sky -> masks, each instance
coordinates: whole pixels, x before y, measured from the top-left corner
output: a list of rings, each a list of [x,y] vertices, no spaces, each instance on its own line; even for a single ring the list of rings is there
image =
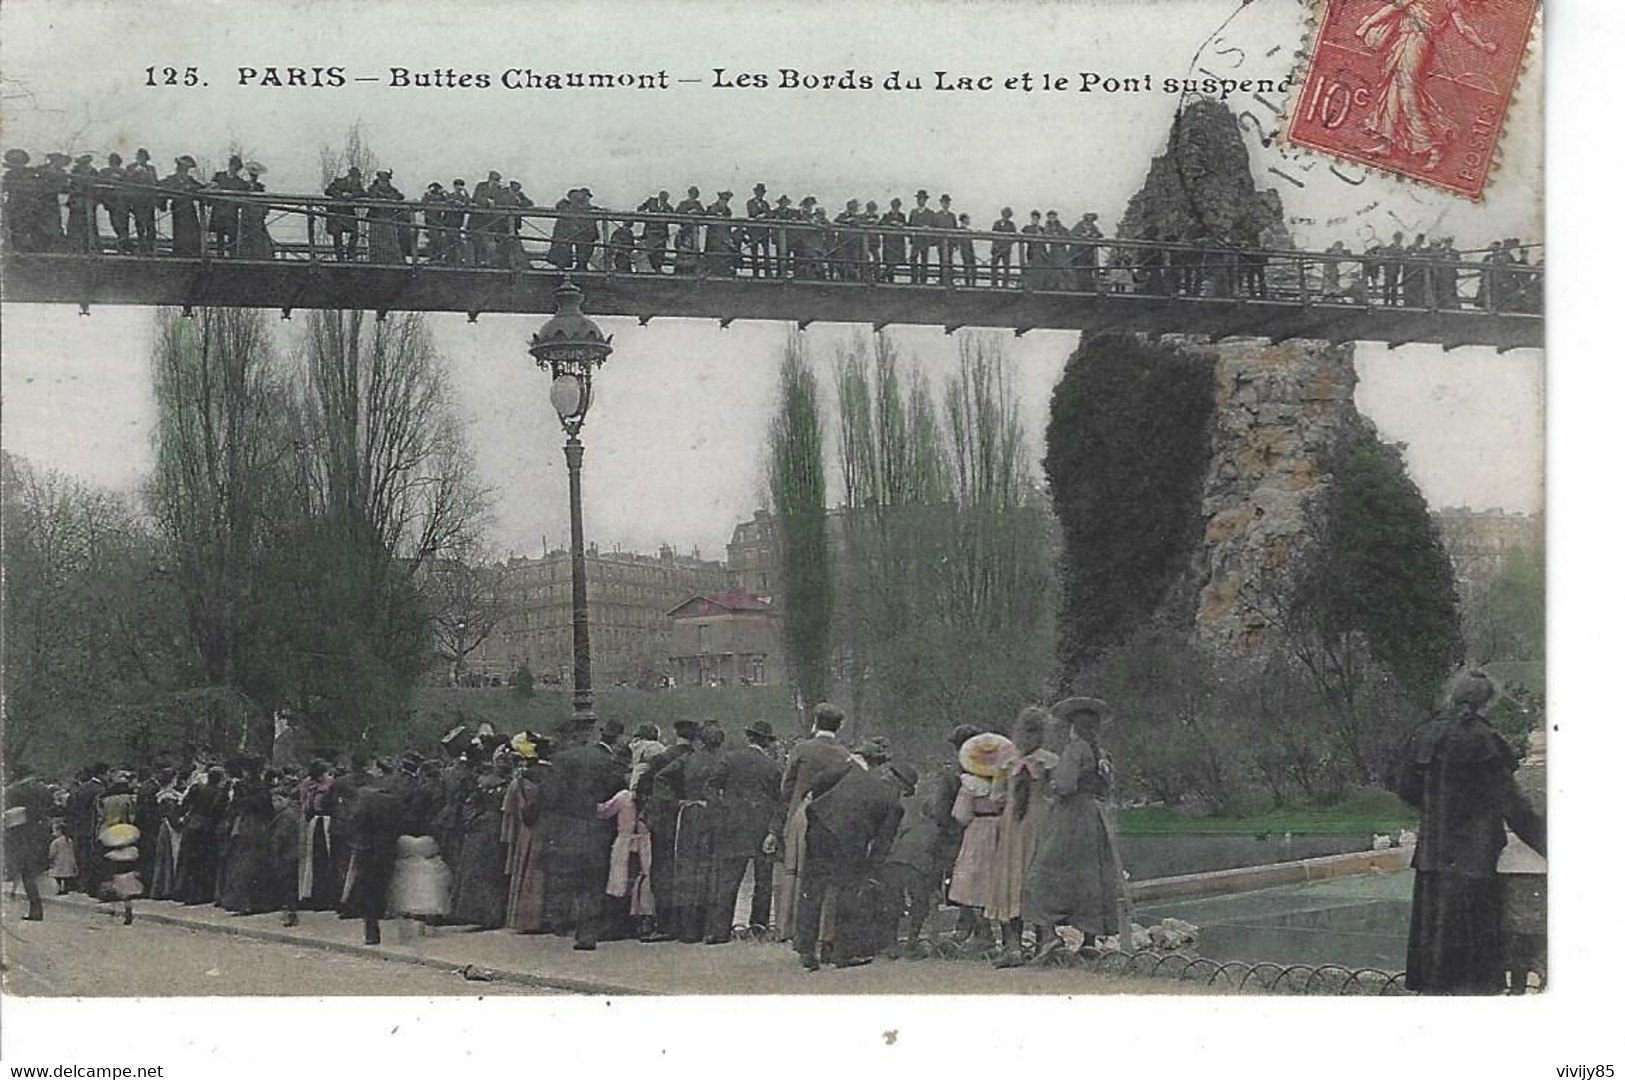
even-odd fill
[[[588,183],[601,206],[632,206],[657,188],[749,191],[752,183],[829,203],[942,190],[983,225],[1003,206],[1057,208],[1067,221],[1092,208],[1112,225],[1163,145],[1178,98],[1152,93],[903,92],[778,89],[779,72],[921,76],[1041,73],[1177,76],[1204,69],[1242,78],[1284,78],[1305,22],[1294,0],[1171,0],[1154,34],[1128,0],[1087,5],[944,3],[886,9],[837,1],[811,10],[705,0],[671,6],[653,34],[637,6],[616,0],[552,4],[544,20],[531,7],[476,1],[438,9],[373,3],[325,3],[318,19],[304,6],[9,0],[0,11],[5,145],[102,153],[147,146],[161,164],[184,152],[218,162],[235,146],[268,165],[272,189],[314,190],[320,153],[356,123],[405,192],[494,168],[521,180],[539,201]],[[719,557],[733,525],[761,503],[761,457],[787,325],[602,318],[616,351],[599,378],[586,433],[586,534],[603,545],[652,550],[663,542]],[[1541,505],[1543,353],[1425,346],[1358,348],[1359,404],[1386,438],[1405,443],[1412,474],[1433,505],[1533,511]],[[114,487],[131,488],[152,464],[148,362],[154,315],[141,309],[12,306],[3,312],[0,443],[35,462]],[[474,326],[455,315],[430,320],[456,387],[482,477],[495,494],[492,542],[498,554],[531,554],[564,544],[568,528],[560,432],[525,344],[539,317],[486,315]],[[1507,235],[1541,238],[1540,117],[1515,108],[1491,191],[1481,205],[1345,166],[1252,140],[1254,174],[1278,190],[1302,246],[1401,230],[1452,233],[1464,249]],[[391,67],[420,72],[589,71],[667,72],[672,90],[556,91],[390,88]],[[1052,388],[1078,339],[1075,333],[996,334],[1011,363],[1036,463]],[[934,380],[951,373],[960,335],[900,326],[889,332]],[[344,67],[345,87],[259,86],[271,66]],[[1283,97],[1232,99],[1250,135],[1266,130]],[[146,64],[198,68],[201,87],[147,87]],[[856,327],[817,324],[804,333],[816,358],[851,338]],[[718,88],[715,68],[728,83],[749,72],[769,74],[769,89]],[[1538,52],[1524,77],[1540,78]]]

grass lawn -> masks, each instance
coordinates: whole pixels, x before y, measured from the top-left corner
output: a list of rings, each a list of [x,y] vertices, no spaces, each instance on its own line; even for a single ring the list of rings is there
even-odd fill
[[[1212,833],[1318,833],[1368,835],[1417,828],[1417,815],[1390,793],[1372,789],[1362,789],[1350,793],[1337,803],[1324,807],[1300,807],[1268,808],[1229,815],[1198,816],[1163,807],[1132,807],[1118,811],[1117,822],[1120,833],[1130,835],[1155,835]]]
[[[1486,667],[1491,675],[1505,686],[1511,687],[1520,685],[1537,694],[1545,694],[1545,666],[1543,661],[1535,661],[1500,661],[1488,663]]]

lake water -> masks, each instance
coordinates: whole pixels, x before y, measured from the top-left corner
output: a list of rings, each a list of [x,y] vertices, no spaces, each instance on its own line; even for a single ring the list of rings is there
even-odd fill
[[[1298,833],[1282,834],[1244,834],[1202,833],[1163,835],[1119,835],[1119,848],[1125,869],[1133,881],[1270,864],[1369,850],[1372,844],[1370,835]]]

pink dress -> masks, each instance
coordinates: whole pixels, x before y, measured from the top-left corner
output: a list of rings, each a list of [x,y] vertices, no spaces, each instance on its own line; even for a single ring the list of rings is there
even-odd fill
[[[629,897],[629,912],[633,917],[651,915],[656,913],[649,877],[649,867],[652,845],[650,833],[638,813],[632,790],[624,789],[598,807],[599,817],[614,819],[617,832],[611,851],[610,872],[606,888],[608,896]],[[636,869],[632,864],[636,856]]]

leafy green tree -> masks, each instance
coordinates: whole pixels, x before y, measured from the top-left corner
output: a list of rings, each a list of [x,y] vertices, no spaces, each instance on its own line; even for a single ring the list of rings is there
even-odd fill
[[[1332,492],[1323,541],[1313,547],[1313,558],[1298,583],[1299,605],[1315,608],[1322,637],[1357,631],[1367,640],[1373,657],[1393,672],[1402,688],[1419,704],[1435,701],[1446,674],[1462,660],[1464,652],[1452,566],[1421,492],[1408,476],[1400,447],[1382,442],[1371,424],[1362,420],[1341,438],[1332,458]]]
[[[1043,465],[1062,539],[1060,626],[1060,656],[1064,680],[1088,660],[1138,632],[1164,604],[1202,533],[1201,493],[1208,462],[1214,404],[1212,364],[1126,334],[1102,334],[1087,341],[1069,361],[1053,393]]]
[[[1543,660],[1545,653],[1545,598],[1544,553],[1540,547],[1531,552],[1520,546],[1510,550],[1503,566],[1485,586],[1465,604],[1464,623],[1470,655],[1478,662]]]
[[[92,753],[110,757],[120,742],[119,709],[160,696],[193,675],[184,637],[176,632],[185,624],[181,597],[160,545],[124,499],[55,472],[40,472],[22,459],[0,452],[0,530],[4,535],[3,613],[5,660],[2,668],[5,705],[4,753],[10,761],[25,756],[46,767],[82,763]]]
[[[828,533],[823,447],[823,423],[817,379],[807,361],[800,338],[788,338],[781,363],[779,403],[769,436],[768,483],[776,519],[776,532],[784,574],[783,631],[788,663],[797,692],[808,707],[824,698],[830,669],[833,590]]]
[[[936,751],[944,728],[956,716],[998,726],[1041,692],[1053,658],[1053,619],[1050,604],[1051,533],[1043,501],[1034,484],[1016,400],[996,341],[975,335],[962,339],[960,361],[938,400],[917,367],[907,371],[885,334],[876,336],[872,353],[861,338],[837,355],[840,453],[846,505],[843,511],[841,598],[843,646],[853,654],[854,696],[889,736],[910,750]]]

